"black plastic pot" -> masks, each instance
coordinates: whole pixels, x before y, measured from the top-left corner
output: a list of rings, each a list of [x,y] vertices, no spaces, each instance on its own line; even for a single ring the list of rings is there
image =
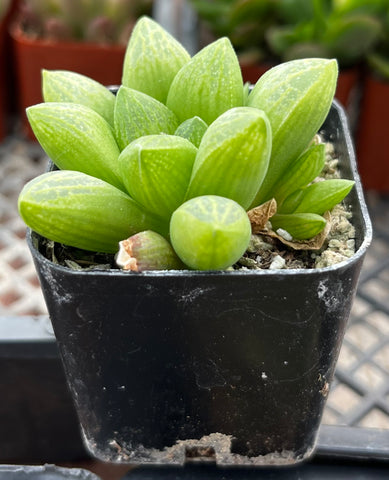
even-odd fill
[[[84,469],[63,468],[52,465],[35,466],[3,465],[0,468],[0,480],[69,480],[73,479],[82,480],[102,480],[98,476]]]
[[[87,446],[94,455],[103,460],[134,463],[183,464],[189,459],[214,459],[218,465],[252,465],[291,464],[309,457],[313,450],[330,382],[332,378],[365,253],[373,235],[356,167],[352,144],[343,109],[335,103],[323,128],[326,138],[332,141],[338,154],[343,177],[355,179],[356,185],[348,199],[357,233],[356,254],[347,261],[331,267],[313,270],[277,270],[221,272],[178,271],[135,274],[118,271],[76,271],[55,265],[39,253],[40,236],[30,233],[28,239],[41,282]]]

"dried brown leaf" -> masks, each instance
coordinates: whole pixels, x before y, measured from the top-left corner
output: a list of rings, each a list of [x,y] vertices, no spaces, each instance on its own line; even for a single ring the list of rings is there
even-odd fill
[[[277,203],[275,199],[271,199],[263,204],[252,209],[247,212],[251,225],[253,234],[263,233],[263,230],[266,229],[266,225],[269,220],[277,211]]]

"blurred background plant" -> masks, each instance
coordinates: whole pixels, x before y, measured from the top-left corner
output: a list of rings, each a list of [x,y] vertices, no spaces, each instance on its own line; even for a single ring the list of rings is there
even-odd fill
[[[310,56],[316,56],[337,59],[341,68],[353,66],[365,59],[379,41],[383,27],[381,19],[387,0],[315,0],[310,2],[302,0],[281,0],[276,2],[278,14],[282,24],[270,27],[266,35],[270,50],[283,61]]]
[[[241,60],[244,58],[248,62],[264,62],[270,59],[270,51],[266,39],[266,34],[270,27],[278,23],[276,12],[275,0],[209,0],[189,0],[191,4],[198,16],[203,29],[201,42],[206,43],[212,39],[224,36],[229,37]]]
[[[293,59],[314,56],[338,59],[340,66],[344,68],[355,65],[366,57],[380,41],[383,28],[383,19],[388,13],[388,0],[257,0],[190,0],[199,17],[214,36],[228,35],[242,59],[259,62],[264,61],[276,63]]]
[[[121,44],[126,45],[136,19],[143,14],[151,15],[153,0],[23,0],[20,5],[18,20],[24,33],[28,36],[35,39],[45,39],[55,41],[79,41],[102,44]]]
[[[372,72],[384,80],[389,81],[389,0],[386,0],[386,14],[383,15],[382,20],[383,29],[381,34],[380,39],[374,50],[368,57],[368,64]]]
[[[2,1],[0,4],[0,22],[1,22],[8,10],[8,8],[11,2],[9,1],[11,0],[2,0]]]

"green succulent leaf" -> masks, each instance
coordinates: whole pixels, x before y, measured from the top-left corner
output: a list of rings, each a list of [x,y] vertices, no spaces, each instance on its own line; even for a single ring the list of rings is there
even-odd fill
[[[328,114],[334,95],[336,86],[338,69],[336,60],[330,60],[318,58],[311,58],[292,61],[280,64],[266,72],[257,82],[250,95],[248,101],[249,106],[258,108],[265,111],[270,121],[273,134],[272,154],[267,175],[261,188],[261,195],[255,200],[262,204],[271,197],[273,187],[287,170],[292,162],[306,149]]]
[[[60,70],[42,70],[42,86],[43,98],[45,102],[75,103],[84,105],[99,113],[112,127],[114,123],[114,115],[115,95],[104,86],[98,82],[88,77],[75,72]]]
[[[208,126],[200,117],[196,116],[187,120],[180,124],[175,132],[175,135],[185,138],[195,145],[198,148],[204,134],[208,127]]]
[[[227,111],[211,124],[204,135],[197,154],[187,195],[187,199],[203,195],[216,195],[233,199],[243,207],[247,209],[253,200],[266,173],[271,151],[271,128],[266,115],[260,110],[248,107],[238,107]]]
[[[121,86],[116,97],[114,126],[117,142],[121,150],[134,140],[142,136],[162,133],[173,134],[178,126],[178,122],[176,116],[163,104],[149,95],[127,87]]]
[[[287,214],[289,214],[295,212],[303,197],[304,193],[304,188],[300,188],[296,190],[294,190],[280,205],[279,204],[277,209],[278,213]]]
[[[151,229],[155,230],[162,234],[166,234],[166,224],[145,212],[125,193],[113,186],[103,181],[80,172],[60,170],[46,173],[34,179],[25,185],[19,196],[18,205],[20,214],[26,224],[33,230],[49,239],[68,245],[88,250],[110,253],[115,253],[118,248],[118,242],[140,231]]]
[[[215,270],[227,268],[236,262],[243,254],[247,248],[251,237],[251,226],[247,214],[243,208],[235,202],[229,199],[217,196],[210,195],[193,198],[182,205],[172,214],[170,225],[170,236],[173,247],[180,258],[189,268],[200,270]]]
[[[250,92],[250,83],[248,82],[246,82],[243,87],[243,106],[248,106],[248,100]]]
[[[120,152],[110,126],[98,113],[88,107],[79,104],[50,102],[40,104],[27,108],[27,116],[36,137],[47,154],[58,167],[63,170],[76,170],[104,180],[121,189],[124,188],[120,178],[118,163],[118,159]]]
[[[309,212],[321,215],[332,208],[343,200],[350,191],[355,182],[350,180],[342,179],[331,179],[329,180],[321,181],[313,184],[305,188],[300,202],[294,212],[295,213]]]
[[[142,17],[135,26],[128,44],[124,60],[123,69],[122,84],[128,87],[138,90],[151,96],[163,103],[165,103],[171,83],[179,70],[190,60],[190,56],[183,46],[156,22],[147,17]]]
[[[182,67],[175,77],[170,87],[166,104],[176,115],[180,122],[198,115],[208,124],[212,123],[216,118],[227,110],[231,108],[243,105],[243,81],[238,60],[230,41],[226,38],[221,38],[204,48]]]
[[[278,205],[281,205],[283,200],[296,190],[305,186],[312,182],[320,173],[323,169],[325,164],[325,144],[318,144],[312,146],[292,163],[272,189],[272,195],[276,200]]]
[[[182,137],[169,135],[151,135],[137,139],[126,147],[122,152],[119,158],[119,162],[123,180],[127,190],[134,199],[147,210],[169,220],[173,211],[183,202],[190,178],[197,151],[194,145]]]
[[[281,229],[289,233],[295,240],[305,240],[313,238],[323,230],[326,224],[326,220],[322,216],[311,213],[295,213],[291,214],[275,214],[270,220],[274,231]]]

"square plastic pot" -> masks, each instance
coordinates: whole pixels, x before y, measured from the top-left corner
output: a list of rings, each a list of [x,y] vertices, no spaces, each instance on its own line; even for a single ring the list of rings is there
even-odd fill
[[[214,459],[218,465],[252,465],[291,464],[308,458],[313,452],[324,407],[356,289],[361,266],[372,235],[370,222],[356,168],[352,144],[345,115],[341,107],[335,102],[323,127],[325,138],[333,142],[339,158],[342,177],[354,179],[357,184],[348,198],[356,232],[356,254],[346,261],[323,269],[213,272],[183,271],[133,273],[118,271],[76,271],[53,264],[40,253],[40,236],[30,232],[28,238],[59,346],[86,443],[93,455],[105,461],[159,464],[183,464],[189,459]]]

